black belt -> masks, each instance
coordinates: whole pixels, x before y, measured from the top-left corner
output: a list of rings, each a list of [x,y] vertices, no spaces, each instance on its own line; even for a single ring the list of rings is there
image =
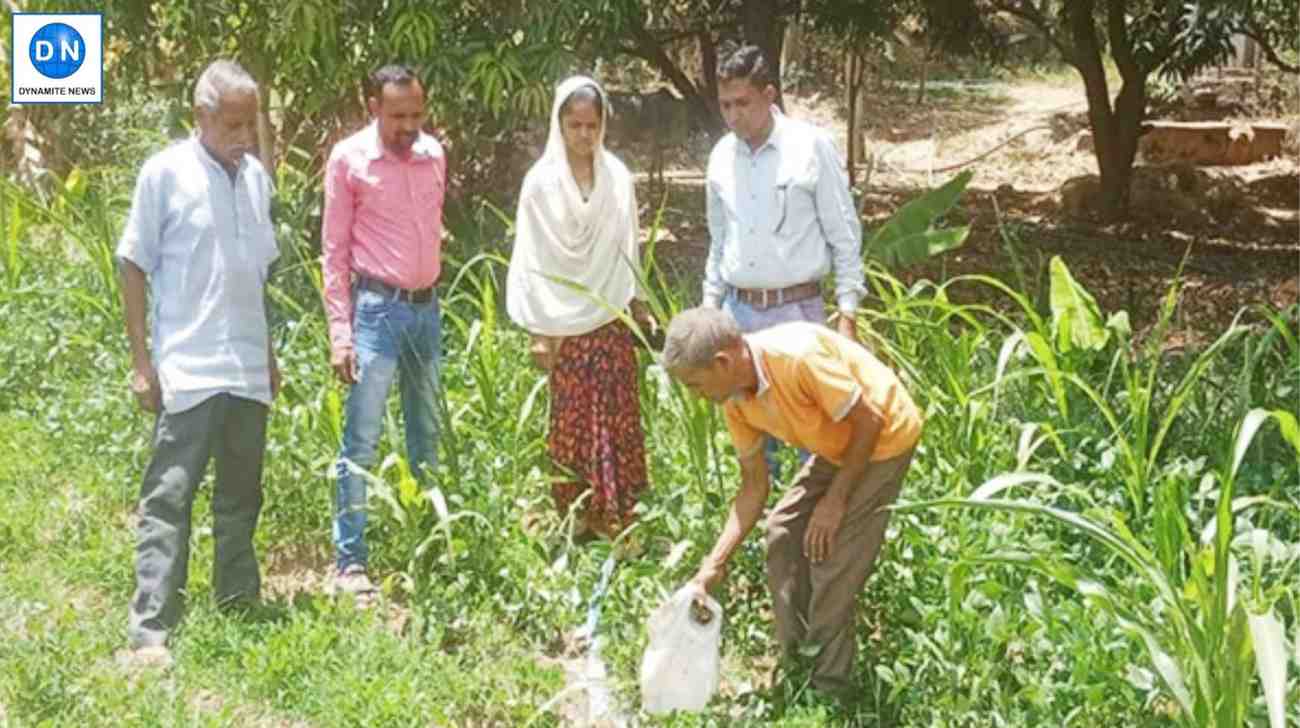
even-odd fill
[[[359,277],[357,283],[358,289],[371,291],[382,295],[390,299],[419,304],[427,303],[433,300],[435,288],[431,286],[422,289],[412,290],[398,288],[373,278],[365,277]]]

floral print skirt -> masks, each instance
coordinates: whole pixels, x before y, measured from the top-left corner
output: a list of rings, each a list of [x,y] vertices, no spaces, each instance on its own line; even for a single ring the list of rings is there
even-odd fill
[[[585,496],[583,510],[577,515],[579,528],[612,538],[630,524],[639,493],[647,487],[647,469],[637,381],[637,360],[632,333],[618,320],[583,335],[565,339],[550,375],[551,411],[548,444],[551,459],[561,474],[552,484],[552,496],[562,516],[566,516],[576,500]]]

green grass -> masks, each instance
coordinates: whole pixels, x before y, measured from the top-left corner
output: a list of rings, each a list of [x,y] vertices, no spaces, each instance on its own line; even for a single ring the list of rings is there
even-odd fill
[[[24,197],[22,239],[5,262],[0,302],[0,563],[0,725],[363,725],[548,726],[561,720],[544,706],[564,689],[564,638],[581,624],[608,545],[573,548],[566,535],[572,520],[551,511],[543,436],[548,402],[540,373],[525,364],[525,338],[500,312],[504,231],[491,215],[455,225],[443,287],[447,405],[437,493],[420,493],[401,462],[400,428],[390,427],[381,451],[370,542],[391,610],[363,614],[320,593],[329,559],[330,464],[337,449],[341,390],[330,378],[310,228],[317,181],[284,168],[280,175],[282,263],[274,279],[274,328],[287,386],[272,412],[265,483],[267,498],[257,539],[269,587],[265,605],[246,613],[221,613],[210,603],[211,535],[206,491],[196,506],[189,611],[174,641],[176,665],[167,673],[134,675],[117,666],[132,583],[132,508],[147,453],[148,423],[126,394],[126,342],[96,241],[125,214],[124,201],[64,187],[64,204]],[[1176,725],[1181,714],[1142,640],[1121,623],[1123,612],[1042,570],[1025,570],[1004,556],[1017,552],[1093,574],[1110,588],[1142,598],[1156,587],[1090,538],[1032,510],[1049,507],[1121,526],[1148,549],[1179,604],[1194,615],[1205,592],[1187,563],[1202,554],[1201,529],[1217,516],[1219,490],[1270,504],[1237,512],[1231,552],[1241,568],[1239,597],[1252,613],[1270,610],[1284,626],[1291,665],[1285,682],[1289,722],[1300,720],[1295,658],[1299,461],[1282,428],[1267,423],[1236,460],[1237,427],[1251,409],[1294,411],[1300,380],[1295,311],[1249,311],[1239,321],[1245,328],[1208,354],[1169,355],[1115,325],[1054,269],[1060,296],[1055,309],[993,279],[903,285],[874,267],[870,310],[860,322],[872,346],[902,371],[928,416],[924,439],[903,493],[911,507],[895,515],[877,573],[865,590],[859,631],[862,700],[845,708],[804,689],[807,666],[776,664],[760,539],[747,541],[724,588],[724,687],[707,712],[641,722],[677,726],[772,725]],[[738,476],[724,429],[714,409],[688,398],[645,359],[642,395],[652,482],[637,529],[648,555],[619,565],[604,603],[600,628],[615,694],[628,712],[637,711],[637,674],[648,612],[689,576],[717,533]],[[1032,508],[1021,511],[917,506],[920,501],[968,499],[987,480],[1027,470],[1054,481],[1010,491]],[[653,268],[647,274],[660,312],[671,312],[689,296]],[[1258,681],[1236,687],[1251,725],[1268,723]],[[958,305],[946,294],[949,285],[980,287],[979,305]],[[1275,546],[1261,559],[1249,533]],[[540,514],[539,529],[522,527],[527,513]]]

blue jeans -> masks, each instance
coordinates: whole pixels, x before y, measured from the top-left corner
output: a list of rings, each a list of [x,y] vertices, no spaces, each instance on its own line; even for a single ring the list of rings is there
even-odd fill
[[[413,475],[424,483],[437,465],[438,416],[441,402],[440,381],[441,335],[440,310],[436,296],[430,303],[407,303],[370,290],[354,290],[353,344],[359,372],[346,403],[342,446],[336,466],[337,483],[333,535],[338,569],[367,562],[368,553],[364,538],[367,515],[367,471],[374,465],[388,397],[394,378],[399,380],[408,464]]]
[[[734,317],[742,333],[750,333],[788,322],[803,321],[825,325],[826,319],[825,305],[820,296],[763,309],[756,308],[740,300],[733,289],[726,294],[722,308]],[[775,437],[766,436],[764,446],[764,457],[767,463],[771,480],[777,482],[780,478],[780,464],[776,458],[781,443]],[[809,453],[800,449],[799,456],[800,463],[808,459]]]

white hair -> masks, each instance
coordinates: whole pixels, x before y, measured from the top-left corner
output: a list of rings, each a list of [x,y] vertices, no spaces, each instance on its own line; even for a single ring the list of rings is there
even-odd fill
[[[222,59],[210,63],[200,76],[195,86],[193,99],[195,107],[210,112],[216,111],[219,107],[221,96],[228,92],[248,91],[256,94],[258,90],[257,83],[245,69],[236,62]]]
[[[668,370],[703,368],[709,366],[717,353],[734,345],[741,341],[741,332],[733,316],[725,311],[704,306],[681,311],[670,323],[667,329],[661,359],[663,367]]]

